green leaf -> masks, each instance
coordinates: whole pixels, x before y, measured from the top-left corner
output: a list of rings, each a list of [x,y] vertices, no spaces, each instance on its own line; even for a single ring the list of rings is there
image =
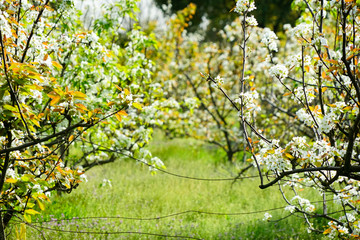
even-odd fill
[[[3,108],[10,111],[14,112],[18,112],[18,109],[10,105],[5,104],[4,106],[3,104]]]
[[[29,174],[24,174],[21,178],[22,181],[25,182],[29,182],[32,178],[33,180],[34,176]]]

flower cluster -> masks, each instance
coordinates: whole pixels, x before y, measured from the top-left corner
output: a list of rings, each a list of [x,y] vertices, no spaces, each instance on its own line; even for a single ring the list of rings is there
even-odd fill
[[[261,41],[269,50],[270,51],[278,52],[278,46],[277,48],[278,42],[278,38],[276,34],[268,28],[265,28],[264,30],[263,37]]]
[[[253,0],[239,0],[236,2],[236,6],[234,10],[234,11],[240,14],[242,14],[246,12],[250,12],[256,9],[255,4]]]
[[[277,78],[280,80],[281,80],[285,79],[288,75],[289,73],[288,69],[285,65],[279,64],[274,66],[269,69],[269,73],[272,77]]]

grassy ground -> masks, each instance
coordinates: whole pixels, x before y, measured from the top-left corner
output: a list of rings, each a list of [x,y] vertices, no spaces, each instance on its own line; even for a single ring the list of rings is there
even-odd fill
[[[294,217],[287,218],[281,221],[263,221],[264,212],[244,215],[225,215],[203,214],[190,212],[166,218],[147,220],[138,220],[106,217],[122,217],[151,218],[191,210],[221,213],[243,213],[276,208],[285,206],[276,188],[262,190],[258,189],[259,179],[248,179],[239,181],[234,184],[230,181],[209,182],[184,179],[159,173],[152,177],[147,168],[132,161],[122,161],[92,169],[87,173],[89,181],[81,186],[72,193],[52,198],[52,203],[36,221],[51,221],[38,226],[60,230],[98,232],[118,232],[117,234],[71,233],[55,231],[39,228],[40,232],[27,226],[27,239],[41,239],[42,233],[46,239],[184,239],[189,236],[199,239],[318,239],[322,236],[307,233],[306,228],[301,219]],[[211,178],[218,178],[231,177],[235,174],[235,167],[219,163],[219,153],[194,141],[176,139],[171,141],[163,139],[157,139],[151,147],[154,155],[158,156],[165,162],[168,171],[191,176]],[[268,211],[273,216],[272,220],[276,220],[288,215],[284,210]],[[104,179],[111,181],[111,186],[104,183]],[[144,233],[160,234],[165,236],[148,235]],[[105,217],[98,218],[80,219],[86,217]],[[248,175],[255,174],[255,171],[249,171]],[[170,236],[184,236],[175,238]],[[128,234],[122,232],[133,232]],[[13,233],[11,239],[15,238]]]

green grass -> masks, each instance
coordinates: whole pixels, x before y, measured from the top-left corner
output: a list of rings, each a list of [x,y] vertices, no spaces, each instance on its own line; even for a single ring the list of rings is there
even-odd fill
[[[276,187],[263,190],[258,188],[259,179],[248,179],[239,181],[234,184],[230,181],[214,182],[189,180],[160,173],[152,176],[146,167],[129,160],[114,163],[94,168],[87,173],[89,181],[71,193],[52,197],[52,204],[38,217],[38,221],[61,220],[42,224],[43,227],[79,231],[112,232],[130,232],[153,233],[165,235],[190,236],[202,239],[320,239],[319,235],[308,234],[302,219],[291,217],[278,222],[269,222],[263,221],[264,213],[260,213],[245,215],[226,215],[222,216],[191,213],[160,219],[143,221],[120,219],[90,219],[84,220],[72,218],[93,217],[136,217],[143,218],[156,217],[189,210],[197,210],[209,212],[230,213],[250,212],[275,208],[285,205]],[[176,139],[170,141],[159,137],[150,147],[154,155],[160,157],[165,163],[168,171],[189,176],[209,178],[225,178],[235,176],[236,166],[218,163],[219,154],[216,150],[192,140]],[[64,233],[41,229],[46,239],[173,239],[164,237],[136,234],[122,234],[110,235]],[[39,232],[27,226],[27,239],[41,239]],[[269,212],[273,216],[272,220],[280,219],[287,214],[283,209]],[[102,185],[103,178],[111,180],[112,187]],[[255,170],[250,170],[247,175],[256,174]],[[13,233],[10,239],[14,239]]]

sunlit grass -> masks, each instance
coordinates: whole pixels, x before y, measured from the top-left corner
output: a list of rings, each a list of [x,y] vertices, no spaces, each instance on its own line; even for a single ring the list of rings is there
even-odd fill
[[[319,235],[308,234],[302,219],[291,217],[278,222],[263,222],[264,212],[246,215],[226,215],[222,216],[191,213],[161,219],[144,221],[120,219],[92,219],[84,220],[72,218],[93,217],[128,217],[151,218],[189,210],[195,210],[219,213],[242,213],[277,208],[285,205],[276,187],[263,190],[258,188],[259,179],[245,179],[232,184],[232,181],[211,182],[207,181],[198,181],[179,178],[161,173],[152,176],[147,167],[130,160],[97,167],[87,173],[89,181],[70,194],[65,194],[52,198],[52,203],[38,219],[40,221],[71,219],[42,224],[50,228],[78,231],[113,232],[124,232],[153,233],[170,236],[190,236],[203,239],[320,239]],[[195,141],[175,139],[170,141],[159,137],[150,147],[155,155],[160,157],[165,163],[168,171],[189,176],[208,178],[228,178],[236,175],[236,167],[226,164],[222,164],[218,162],[219,155],[216,151]],[[47,239],[166,239],[165,237],[131,234],[104,235],[64,233],[41,229]],[[273,216],[272,220],[279,219],[289,214],[283,210],[268,211]],[[28,226],[28,239],[40,239],[40,234]],[[111,181],[111,186],[104,184],[104,179]],[[245,174],[250,175],[256,174],[255,169]],[[318,196],[313,198],[319,200]]]

